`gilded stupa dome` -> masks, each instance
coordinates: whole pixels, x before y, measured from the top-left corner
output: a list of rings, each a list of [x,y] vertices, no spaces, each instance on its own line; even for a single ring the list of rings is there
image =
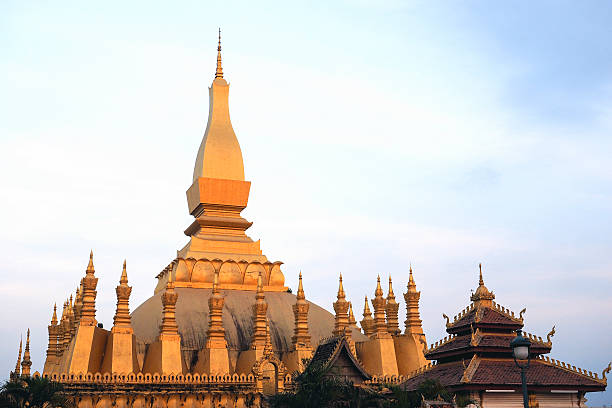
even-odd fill
[[[188,364],[193,361],[198,351],[205,347],[209,316],[208,300],[211,295],[211,289],[177,288],[178,298],[176,306],[176,319],[182,341],[181,346],[185,360]],[[249,348],[253,329],[253,313],[252,308],[255,302],[255,292],[248,290],[220,290],[225,299],[223,311],[223,323],[228,350],[235,360],[239,352]],[[267,292],[264,299],[268,304],[267,314],[269,321],[270,332],[273,348],[281,355],[291,350],[291,339],[294,333],[294,317],[292,308],[296,301],[296,295],[286,292]],[[137,338],[147,344],[153,342],[158,335],[162,317],[162,307],[161,296],[163,292],[158,292],[135,309],[132,314],[132,325]],[[326,310],[309,301],[308,321],[312,344],[316,345],[322,339],[331,335],[334,328],[334,316]],[[368,338],[357,329],[352,329],[353,340],[362,341]]]

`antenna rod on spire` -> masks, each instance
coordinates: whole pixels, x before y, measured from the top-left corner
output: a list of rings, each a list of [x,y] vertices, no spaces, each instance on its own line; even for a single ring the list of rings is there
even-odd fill
[[[223,78],[222,64],[221,55],[221,30],[219,27],[218,42],[218,47],[217,52],[218,50],[217,60],[217,64],[215,76],[215,79],[219,78]]]

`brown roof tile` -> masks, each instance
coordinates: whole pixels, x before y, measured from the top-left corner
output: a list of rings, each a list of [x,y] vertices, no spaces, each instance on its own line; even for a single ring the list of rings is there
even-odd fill
[[[415,390],[425,379],[437,379],[446,387],[462,388],[472,386],[488,387],[493,386],[501,386],[520,387],[521,383],[520,371],[513,360],[497,360],[481,359],[469,382],[460,383],[465,369],[463,362],[453,362],[436,365],[429,370],[408,379],[401,385],[408,390]],[[526,375],[528,386],[537,387],[564,388],[573,388],[579,390],[605,390],[605,383],[580,373],[557,366],[541,360],[532,360],[530,366],[527,370]],[[466,361],[465,366],[470,363]]]

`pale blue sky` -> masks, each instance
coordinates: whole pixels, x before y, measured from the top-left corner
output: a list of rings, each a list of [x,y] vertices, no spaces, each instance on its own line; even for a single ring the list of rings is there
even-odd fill
[[[377,274],[394,276],[396,296],[406,289],[408,262],[414,266],[428,342],[444,337],[442,313],[454,314],[467,305],[470,291],[477,283],[477,262],[484,262],[485,279],[501,304],[517,311],[527,306],[526,330],[544,336],[555,323],[557,331],[551,356],[599,373],[612,358],[608,348],[612,340],[612,163],[612,3],[608,2],[377,2],[364,0],[333,2],[214,2],[101,2],[1,2],[0,7],[0,209],[0,308],[18,312],[2,318],[1,376],[14,366],[19,334],[32,327],[34,369],[42,369],[52,302],[61,303],[83,274],[90,248],[94,249],[99,284],[98,319],[111,327],[121,262],[127,257],[133,308],[152,294],[155,276],[187,241],[182,232],[190,222],[185,197],[208,112],[207,90],[214,73],[217,26],[223,28],[224,70],[231,85],[231,117],[243,151],[247,178],[253,182],[246,217],[255,224],[249,231],[271,260],[282,260],[288,285],[295,286],[299,269],[304,273],[307,297],[331,311],[338,271],[344,274],[346,291],[360,317],[363,295],[372,295]],[[590,404],[612,404],[612,392],[590,395]]]

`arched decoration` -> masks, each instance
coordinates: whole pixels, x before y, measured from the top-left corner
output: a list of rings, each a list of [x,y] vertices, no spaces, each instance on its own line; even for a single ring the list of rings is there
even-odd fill
[[[240,374],[239,378],[240,382],[246,382],[247,380],[247,376],[243,373],[241,374]]]
[[[219,283],[242,284],[242,273],[239,266],[236,262],[230,260],[225,262],[220,266],[219,279]]]
[[[181,259],[179,259],[176,266],[174,274],[175,274],[174,279],[175,281],[180,282],[186,282],[190,281],[190,276],[191,274],[187,264],[185,260]]]
[[[130,382],[134,382],[136,379],[136,375],[134,373],[130,373],[129,375],[128,373],[128,381]]]
[[[215,270],[213,265],[210,261],[206,260],[198,260],[194,266],[191,276],[191,282],[213,282]]]
[[[237,382],[239,381],[239,377],[238,374],[234,373],[232,376],[232,382]]]
[[[265,355],[254,364],[252,371],[256,379],[258,391],[262,392],[265,395],[273,395],[284,390],[284,380],[287,373],[286,367],[284,365],[274,354]]]
[[[245,279],[246,272],[248,264],[250,264],[246,261],[242,260],[237,263],[240,269],[241,273],[241,283],[246,284]]]
[[[263,266],[260,262],[250,262],[247,267],[244,278],[244,285],[257,285],[258,277],[261,271],[263,279],[264,280],[263,285],[267,285],[265,268]]]
[[[166,374],[162,374],[160,378],[160,381],[166,383],[164,382],[168,382],[168,376]]]
[[[158,383],[160,380],[160,375],[158,373],[154,373],[152,379],[152,381]]]
[[[193,383],[193,377],[191,373],[187,373],[185,376],[185,382],[191,383],[192,381]]]
[[[33,375],[33,377],[38,379],[39,377],[40,379],[40,373],[37,371],[35,371]]]
[[[247,377],[247,381],[249,382],[253,382],[255,381],[255,377],[254,374],[250,373],[249,373]]]
[[[264,284],[267,285],[271,284],[270,283],[271,270],[273,265],[273,264],[268,261],[264,263],[263,262],[263,266],[265,271],[263,275]]]
[[[143,382],[144,379],[144,375],[142,373],[138,373],[136,376],[137,381],[139,382]]]
[[[193,373],[193,382],[198,383],[203,382],[203,380],[199,373],[195,373],[194,375]]]
[[[111,375],[109,373],[105,373],[103,376],[103,381],[106,382],[110,382],[111,378]]]
[[[280,267],[282,264],[282,262],[274,262],[271,269],[269,283],[270,286],[284,286],[284,283],[285,279]]]
[[[180,383],[184,382],[184,375],[182,374],[177,374],[175,380],[175,381]]]
[[[93,380],[93,374],[90,372],[86,374],[86,379],[88,382],[92,382]]]
[[[66,373],[62,373],[60,376],[60,378],[61,382],[65,382],[67,379],[67,375]]]
[[[223,376],[223,382],[229,383],[227,382],[232,382],[232,376],[230,374],[226,374],[224,375]]]

